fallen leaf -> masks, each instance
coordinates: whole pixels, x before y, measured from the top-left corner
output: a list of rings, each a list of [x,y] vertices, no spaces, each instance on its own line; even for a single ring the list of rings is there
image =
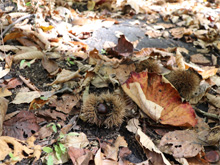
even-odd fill
[[[166,165],[171,165],[171,164],[166,158],[162,152],[157,148],[150,138],[146,135],[139,129],[138,128],[136,136],[138,140],[145,150],[145,154],[146,152],[147,157],[152,158],[149,160],[153,163],[151,164],[162,164],[164,163]]]
[[[108,143],[104,149],[103,148],[104,152],[105,158],[112,160],[113,160],[117,161],[118,159],[119,146],[120,147],[127,147],[128,144],[127,143],[124,139],[124,137],[120,136],[119,135],[114,143],[114,146],[110,146]]]
[[[193,130],[176,130],[178,131],[169,132],[163,136],[160,142],[160,149],[164,152],[172,155],[177,158],[187,158],[194,157],[199,153],[201,152],[203,148],[199,141],[198,136]]]
[[[189,29],[184,28],[186,27],[176,27],[178,28],[174,28],[170,30],[169,30],[171,34],[172,34],[174,38],[180,39],[181,38],[185,35],[191,35],[192,33],[193,32]]]
[[[3,123],[3,122],[5,119],[6,114],[8,107],[8,102],[10,102],[6,99],[2,97],[0,97],[0,137],[2,135]]]
[[[58,68],[58,64],[54,61],[53,60],[49,60],[47,57],[43,57],[42,62],[41,62],[43,67],[47,70],[47,72],[51,74],[51,73],[55,72]]]
[[[17,162],[22,160],[23,158],[32,157],[36,156],[37,155],[33,155],[34,151],[33,146],[30,146],[25,143],[25,142],[12,137],[6,136],[1,136],[0,139],[0,157],[0,161],[4,160],[8,154],[13,153],[13,155],[15,159],[11,158],[10,159],[8,163],[11,164],[15,164]],[[13,147],[9,147],[9,145],[11,146]]]
[[[158,38],[162,36],[162,32],[154,30],[149,30],[145,32],[145,36],[146,35],[150,38]]]
[[[46,32],[54,28],[55,27],[51,25],[46,27],[44,26],[40,26],[41,29],[45,32]]]
[[[11,40],[22,37],[24,35],[22,33],[18,32],[12,32],[8,34],[4,37],[3,41],[4,43],[9,40]]]
[[[89,146],[89,142],[86,135],[83,133],[77,133],[71,132],[73,133],[68,133],[68,135],[67,135],[62,143],[66,146],[66,148],[72,147],[77,148],[85,148],[88,144]]]
[[[57,77],[52,83],[51,83],[47,85],[52,85],[54,84],[66,82],[74,78],[78,78],[82,76],[78,73],[80,72],[79,70],[75,72],[70,71],[65,69],[64,69],[60,72],[62,73],[59,73]]]
[[[130,121],[129,119],[128,125],[126,127],[129,131],[134,133],[136,138],[136,139],[142,147],[143,148],[146,155],[149,159],[149,161],[153,164],[162,164],[171,165],[170,163],[163,154],[155,145],[149,137],[142,132],[140,127],[137,125],[139,125],[139,121],[136,119],[131,119]]]
[[[96,154],[94,160],[96,165],[103,165],[104,154],[101,152],[101,149],[99,149]]]
[[[29,107],[29,110],[34,110],[42,108],[49,100],[43,100],[39,98],[35,98],[37,99],[34,99],[31,103]]]
[[[190,56],[190,61],[193,63],[201,65],[210,65],[211,61],[208,60],[204,55],[200,54],[195,54]]]
[[[75,148],[73,147],[69,147],[68,150],[68,155],[69,155],[71,159],[73,164],[79,164],[77,165],[84,164],[89,164],[89,161],[92,160],[92,152],[86,149]]]
[[[66,120],[66,115],[64,113],[56,111],[56,110],[47,109],[45,110],[40,110],[37,112],[36,113],[38,117],[39,118],[43,118],[47,121],[56,120],[60,119],[64,121]]]
[[[208,100],[208,102],[214,105],[215,107],[220,108],[220,95],[218,94],[219,95],[215,95],[208,93],[207,92],[206,96]]]
[[[39,50],[41,50],[40,46],[37,45],[37,44],[30,40],[25,38],[16,38],[16,40],[22,44],[24,46],[28,46],[29,47],[33,46],[37,48]]]
[[[160,119],[161,124],[167,124],[175,126],[185,126],[190,127],[196,125],[197,121],[195,117],[195,113],[193,109],[189,103],[182,103],[181,98],[179,94],[176,89],[175,89],[168,83],[163,82],[162,76],[158,75],[154,73],[141,72],[139,73],[132,73],[130,78],[121,86],[127,95],[133,99],[139,106],[145,114],[149,115],[152,119],[156,120]]]
[[[62,112],[66,114],[70,113],[70,112],[75,105],[77,104],[80,99],[80,96],[78,95],[77,95],[66,94],[62,95],[62,100],[57,100],[57,97],[55,96],[49,99],[50,105],[52,107],[56,107],[56,110]]]
[[[211,145],[219,145],[220,139],[220,126],[216,126],[212,128],[211,129],[209,132],[206,137],[206,142]]]
[[[7,75],[10,71],[10,69],[6,69],[2,70],[1,66],[0,69],[0,78],[2,78]]]
[[[0,86],[1,86],[8,89],[12,89],[18,86],[24,84],[17,78],[13,78],[3,84],[0,84]]]
[[[8,120],[3,123],[4,127],[3,134],[5,136],[9,136],[23,140],[29,137],[39,130],[39,125],[37,124],[37,120],[34,114],[30,112],[26,111],[20,111],[17,115],[13,117],[9,120]]]
[[[118,40],[118,44],[113,48],[109,50],[107,50],[108,52],[108,54],[112,55],[114,57],[126,57],[130,56],[133,52],[133,44],[131,42],[127,41],[127,40],[124,35],[120,35],[120,38]]]
[[[38,59],[42,59],[44,56],[43,52],[39,51],[35,51],[33,50],[29,52],[25,52],[18,54],[14,55],[13,61],[19,61],[24,59],[27,60]]]
[[[11,91],[10,91],[6,88],[0,88],[0,97],[4,97],[11,96],[12,95]]]
[[[14,104],[29,103],[35,99],[36,98],[38,98],[42,95],[37,91],[33,91],[29,92],[19,92],[16,96],[14,100],[11,102]]]
[[[54,132],[52,128],[53,127],[48,127],[48,125],[44,125],[46,126],[41,127],[38,132],[38,139],[42,140],[47,138],[51,137]]]

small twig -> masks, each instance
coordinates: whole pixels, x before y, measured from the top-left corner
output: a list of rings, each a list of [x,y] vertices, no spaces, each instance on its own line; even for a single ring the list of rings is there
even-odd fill
[[[1,34],[1,39],[3,39],[4,35],[16,24],[24,20],[25,19],[29,18],[34,16],[34,14],[29,14],[27,15],[26,15],[22,17],[21,17],[7,27]]]
[[[202,114],[207,117],[215,119],[220,120],[220,117],[217,115],[210,113],[205,112],[198,108],[194,107],[194,108],[196,111],[197,112]]]

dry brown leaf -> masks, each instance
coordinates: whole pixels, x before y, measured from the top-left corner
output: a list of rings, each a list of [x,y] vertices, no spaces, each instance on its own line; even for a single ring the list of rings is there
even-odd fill
[[[61,142],[66,146],[66,148],[72,147],[77,148],[84,148],[89,145],[89,142],[87,138],[86,134],[83,133],[71,132],[63,139],[65,140]]]
[[[39,150],[37,156],[36,153],[33,155],[34,152],[33,145],[29,146],[30,145],[25,145],[24,141],[19,140],[12,137],[6,136],[1,136],[0,139],[0,146],[1,144],[0,153],[0,160],[4,160],[5,158],[9,153],[13,153],[13,156],[17,159],[12,159],[12,157],[9,161],[9,164],[14,164],[19,161],[23,159],[24,158],[30,157],[39,156],[39,152],[42,152],[40,151]],[[9,147],[9,144],[13,146],[13,149]],[[39,147],[36,147],[36,149],[39,149]],[[23,154],[24,152],[25,154],[25,155]]]
[[[16,97],[15,98],[12,102],[14,104],[29,103],[35,99],[36,98],[38,98],[42,95],[37,91],[32,91],[30,92],[21,92],[17,93]]]
[[[207,135],[206,140],[207,143],[211,145],[215,145],[219,146],[220,138],[220,126],[219,125],[212,128],[211,129]]]
[[[218,70],[218,68],[208,67],[206,67],[201,69],[203,69],[203,71],[198,73],[200,73],[200,75],[204,78],[202,79],[207,79],[215,75],[216,75],[216,74]]]
[[[163,153],[159,150],[149,137],[145,134],[139,129],[138,128],[136,136],[138,135],[139,136],[138,138],[140,143],[143,147],[144,148],[150,151],[151,152],[145,151],[145,152],[148,157],[152,157],[150,161],[152,162],[153,160],[153,164],[159,164],[164,163],[166,165],[171,165],[171,164],[166,158]]]
[[[176,50],[176,63],[179,69],[185,69],[185,64],[184,59],[181,53],[182,52],[189,53],[187,52],[189,51],[184,48],[180,48],[179,46]]]
[[[19,42],[24,46],[29,46],[29,47],[33,46],[37,48],[39,50],[41,50],[40,46],[39,46],[32,41],[25,38],[17,38],[15,39]]]
[[[63,69],[57,76],[57,78],[51,83],[47,85],[51,85],[59,83],[63,83],[68,81],[72,79],[81,77],[80,73],[79,75],[80,70],[79,70],[75,72],[70,71],[65,69]]]
[[[8,120],[4,122],[4,126],[3,135],[5,136],[9,136],[23,140],[31,136],[36,132],[39,130],[39,126],[37,123],[37,119],[34,114],[28,111],[20,111],[17,115]]]
[[[2,70],[1,66],[0,69],[0,78],[4,77],[6,75],[10,72],[10,69],[6,69]]]
[[[175,38],[180,39],[181,38],[185,35],[191,35],[192,33],[191,29],[187,29],[184,27],[176,27],[178,28],[174,28],[170,30],[170,32],[173,36]]]
[[[128,122],[128,125],[126,126],[127,130],[134,133],[135,134],[136,134],[138,129],[140,129],[142,128],[138,125],[140,124],[138,119],[134,118],[132,120],[131,118]]]
[[[68,150],[68,155],[69,155],[71,159],[73,164],[78,164],[76,165],[85,164],[89,164],[89,161],[93,159],[92,156],[93,158],[92,152],[88,150],[84,149],[75,148],[73,147],[69,147]]]
[[[44,55],[45,54],[40,51],[29,51],[31,52],[19,53],[21,54],[16,54],[13,59],[15,61],[19,61],[24,59],[28,60],[37,59],[42,59]]]
[[[127,147],[128,144],[127,143],[124,139],[124,137],[120,136],[119,135],[114,143],[114,146],[110,146],[109,144],[105,147],[107,148],[102,149],[104,150],[105,157],[109,159],[117,161],[118,159],[119,146],[120,147]]]
[[[9,40],[11,40],[22,37],[24,35],[22,33],[18,32],[12,32],[8,34],[4,37],[3,41],[4,43]]]
[[[207,93],[206,96],[208,100],[208,102],[214,105],[215,107],[220,108],[220,95],[214,95]]]
[[[210,65],[211,61],[210,61],[205,57],[203,56],[205,55],[199,54],[195,54],[190,56],[190,61],[193,63],[201,65]]]
[[[50,105],[52,107],[56,107],[56,110],[62,112],[66,114],[70,113],[73,107],[77,104],[80,99],[80,96],[79,95],[63,94],[62,97],[62,99],[60,100],[57,99],[57,96],[54,96],[49,99]]]
[[[58,71],[58,67],[59,68],[57,63],[55,61],[51,60],[48,59],[48,58],[44,56],[41,63],[42,63],[43,67],[47,70],[47,72],[51,74],[52,73],[56,71],[57,69]]]
[[[32,46],[28,47],[29,46],[19,46],[5,45],[0,45],[0,50],[4,52],[8,52],[9,50],[15,52],[13,53],[18,53],[24,51],[22,52],[33,51],[37,51],[37,48]]]
[[[145,32],[145,36],[146,35],[150,38],[158,38],[162,36],[162,32],[154,30],[149,30]]]
[[[104,155],[101,151],[101,147],[97,152],[94,159],[96,165],[103,165]]]
[[[126,127],[129,131],[134,133],[135,135],[136,133],[136,138],[140,144],[142,146],[147,157],[149,157],[151,162],[154,164],[162,164],[171,165],[170,163],[165,157],[161,151],[157,148],[149,137],[142,132],[140,127],[139,126],[138,127],[139,123],[138,119],[131,119]]]
[[[122,87],[125,92],[128,96],[132,98],[132,100],[136,102],[136,103],[148,116],[157,121],[158,121],[161,116],[161,114],[164,108],[157,104],[149,100],[147,100],[142,89],[141,90],[141,85],[138,83],[136,82],[129,85],[129,88],[126,87],[126,85],[123,85]]]
[[[0,97],[12,96],[10,95],[12,95],[11,91],[10,91],[6,88],[0,88]]]
[[[3,122],[5,119],[6,114],[8,107],[8,102],[10,102],[6,99],[2,97],[0,97],[0,137],[2,134]]]
[[[195,131],[191,130],[179,130],[177,131],[169,132],[163,136],[160,142],[160,149],[164,152],[172,155],[177,158],[185,158],[194,157],[199,153],[201,152],[203,148],[201,144],[200,145],[200,140],[198,139],[198,135]]]

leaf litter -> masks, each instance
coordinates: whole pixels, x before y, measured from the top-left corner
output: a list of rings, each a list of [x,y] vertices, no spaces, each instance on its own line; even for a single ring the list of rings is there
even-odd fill
[[[59,164],[170,164],[219,164],[220,155],[219,148],[220,138],[219,115],[220,87],[219,68],[219,19],[218,15],[219,1],[178,1],[159,0],[155,1],[133,0],[121,1],[117,0],[105,1],[53,1],[47,2],[43,0],[38,2],[22,3],[17,0],[17,8],[13,8],[14,3],[2,3],[6,7],[11,4],[12,8],[4,8],[0,6],[1,37],[0,56],[1,61],[0,66],[0,142],[3,148],[0,152],[0,164],[30,164],[34,163]],[[135,38],[125,31],[117,31],[113,28],[120,25],[125,29],[139,28],[135,33],[143,35]],[[111,36],[94,36],[99,31],[101,35],[102,28],[111,30]],[[162,42],[169,43],[169,47],[157,43]],[[151,42],[158,46],[149,46]],[[111,40],[116,35],[117,39]],[[147,41],[144,45],[142,40]],[[127,20],[128,24],[124,25]]]

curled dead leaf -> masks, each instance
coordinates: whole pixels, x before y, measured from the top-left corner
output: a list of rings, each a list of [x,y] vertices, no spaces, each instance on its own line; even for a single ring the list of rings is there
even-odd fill
[[[81,77],[80,73],[79,75],[80,70],[79,70],[75,72],[70,71],[65,69],[64,69],[60,72],[62,73],[59,73],[57,77],[52,83],[48,84],[49,85],[57,84],[58,83],[62,83],[68,81],[72,79]]]

